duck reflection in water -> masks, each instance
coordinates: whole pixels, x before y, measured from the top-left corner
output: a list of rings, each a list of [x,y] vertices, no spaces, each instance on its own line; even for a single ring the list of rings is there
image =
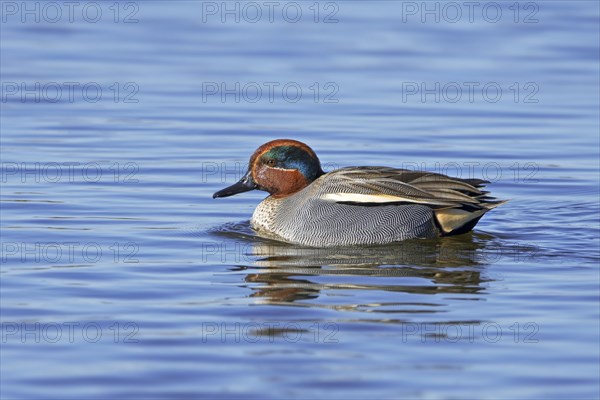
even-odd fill
[[[251,265],[240,265],[234,269],[246,273],[245,280],[254,292],[251,296],[260,298],[266,303],[289,303],[318,298],[323,290],[331,291],[342,290],[375,290],[399,292],[415,295],[429,295],[444,294],[469,295],[469,300],[478,300],[482,298],[479,294],[485,291],[485,265],[495,261],[500,255],[494,248],[495,237],[479,232],[444,238],[410,240],[389,245],[362,247],[330,248],[307,248],[258,238],[238,225],[233,229],[220,230],[219,234],[244,240],[249,244],[243,247],[247,257],[253,261]]]

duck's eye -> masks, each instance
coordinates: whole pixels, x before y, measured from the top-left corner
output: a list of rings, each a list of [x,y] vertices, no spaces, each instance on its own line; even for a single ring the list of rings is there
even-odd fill
[[[267,161],[267,165],[272,167],[276,165],[276,160],[274,159],[270,159]]]

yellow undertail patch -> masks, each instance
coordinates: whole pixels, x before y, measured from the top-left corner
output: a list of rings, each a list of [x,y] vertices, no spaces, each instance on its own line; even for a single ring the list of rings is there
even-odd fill
[[[448,208],[446,209],[436,210],[435,215],[439,224],[443,231],[447,234],[458,229],[474,219],[481,217],[484,213],[488,211],[487,209],[480,210],[472,212],[454,208]]]

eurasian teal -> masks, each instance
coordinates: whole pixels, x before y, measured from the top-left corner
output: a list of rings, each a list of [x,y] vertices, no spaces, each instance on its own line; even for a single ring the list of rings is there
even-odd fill
[[[258,148],[250,158],[248,171],[238,182],[214,194],[213,198],[229,196],[256,189],[265,191],[271,194],[258,205],[251,219],[251,227],[262,235],[295,244],[314,247],[384,244],[414,238],[427,238],[465,233],[471,230],[485,213],[503,203],[487,196],[487,192],[479,189],[489,181],[477,179],[462,179],[429,172],[373,166],[367,167],[348,167],[325,173],[315,152],[303,142],[286,139],[278,139],[264,144]]]

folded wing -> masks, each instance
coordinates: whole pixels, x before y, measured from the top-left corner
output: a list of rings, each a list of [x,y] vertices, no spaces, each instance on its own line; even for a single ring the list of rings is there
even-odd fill
[[[468,179],[454,178],[430,172],[380,167],[348,167],[329,173],[318,194],[321,199],[343,204],[367,206],[418,204],[428,206],[433,209],[439,227],[442,233],[447,235],[467,232],[472,229],[481,217],[488,211],[504,203],[488,196],[488,192],[480,189],[489,181],[477,179]]]

